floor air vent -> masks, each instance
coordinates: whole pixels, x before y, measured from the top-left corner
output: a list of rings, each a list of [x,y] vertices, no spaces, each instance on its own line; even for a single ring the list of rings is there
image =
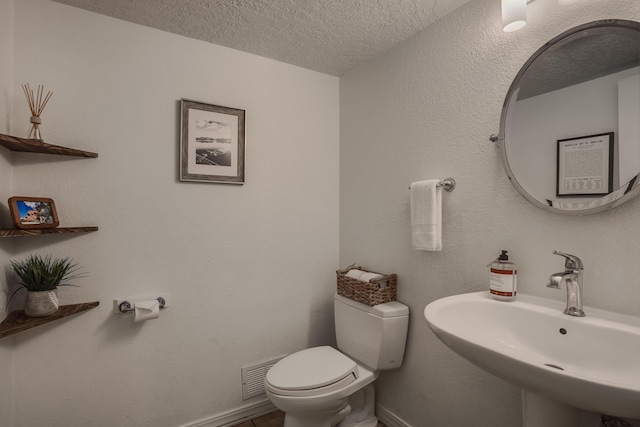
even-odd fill
[[[265,393],[264,384],[264,379],[269,369],[277,362],[285,356],[280,356],[280,357],[267,361],[244,367],[241,368],[242,378],[242,399],[245,400],[261,395]]]

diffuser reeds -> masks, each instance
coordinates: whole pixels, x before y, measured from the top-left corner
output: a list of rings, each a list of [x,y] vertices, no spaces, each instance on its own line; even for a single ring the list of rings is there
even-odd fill
[[[38,85],[37,93],[35,94],[28,84],[23,84],[22,87],[28,102],[31,113],[30,121],[32,125],[28,138],[30,139],[42,141],[41,131],[39,126],[42,122],[40,116],[52,95],[54,94],[50,90],[43,98],[44,89],[43,85]]]

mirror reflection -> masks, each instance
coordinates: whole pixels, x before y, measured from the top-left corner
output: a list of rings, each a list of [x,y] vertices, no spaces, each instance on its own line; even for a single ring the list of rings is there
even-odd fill
[[[514,81],[507,95],[502,115],[499,140],[505,168],[513,184],[528,200],[542,208],[559,213],[582,214],[598,212],[620,204],[636,195],[638,188],[637,177],[640,172],[640,24],[632,21],[610,20],[591,23],[573,29],[557,37],[538,50],[524,66]]]

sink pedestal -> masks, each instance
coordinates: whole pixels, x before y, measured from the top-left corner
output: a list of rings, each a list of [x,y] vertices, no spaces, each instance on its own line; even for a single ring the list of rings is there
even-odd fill
[[[523,390],[523,427],[601,427],[601,415],[599,414],[582,410],[556,402],[538,394]]]

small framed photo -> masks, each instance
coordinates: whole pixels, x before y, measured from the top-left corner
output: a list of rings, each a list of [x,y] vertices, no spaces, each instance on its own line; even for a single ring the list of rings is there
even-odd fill
[[[16,197],[9,198],[8,202],[11,216],[14,226],[19,229],[37,229],[54,228],[59,225],[59,221],[55,205],[53,200],[49,198],[31,197]]]
[[[614,131],[600,134],[557,140],[557,177],[556,196],[561,197],[603,196],[613,192],[614,152]]]
[[[213,105],[182,99],[181,104],[180,163],[180,181],[186,181],[243,184],[245,179],[245,110]]]

